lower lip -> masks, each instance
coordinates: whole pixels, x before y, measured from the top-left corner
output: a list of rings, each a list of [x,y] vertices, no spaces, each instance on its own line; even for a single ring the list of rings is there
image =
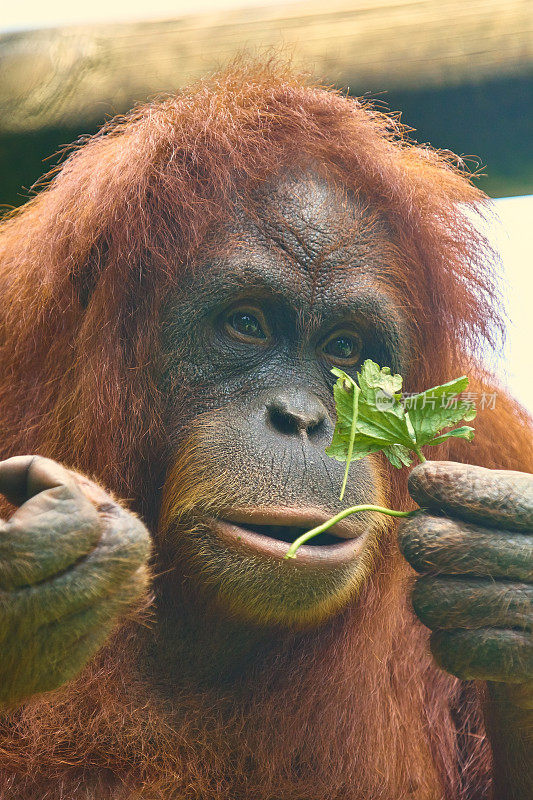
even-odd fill
[[[288,566],[331,568],[342,566],[352,561],[361,553],[366,536],[362,535],[356,539],[343,540],[336,544],[324,546],[315,546],[303,545],[297,550],[296,558],[289,561],[284,559],[290,546],[287,542],[281,541],[255,532],[231,522],[220,519],[212,519],[209,525],[210,529],[223,541],[228,545],[250,554],[272,560],[282,561]]]

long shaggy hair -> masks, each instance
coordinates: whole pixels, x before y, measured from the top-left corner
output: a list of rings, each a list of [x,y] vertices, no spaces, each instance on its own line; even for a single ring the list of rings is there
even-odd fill
[[[162,423],[162,399],[157,386],[160,306],[235,209],[275,175],[311,168],[366,199],[388,221],[398,260],[389,268],[412,333],[413,357],[405,388],[414,392],[468,371],[475,389],[489,384],[472,355],[501,332],[490,248],[467,212],[481,209],[486,199],[465,177],[455,156],[412,144],[396,119],[275,65],[235,66],[187,91],[138,108],[106,125],[99,134],[81,143],[36,197],[3,221],[0,234],[0,421],[3,456],[36,451],[90,474],[131,503],[154,527],[169,458]],[[393,798],[479,800],[489,796],[489,755],[484,741],[476,690],[436,670],[429,654],[426,634],[407,608],[409,573],[390,538],[358,603],[317,630],[288,635],[273,630],[269,645],[236,686],[177,691],[171,700],[159,695],[132,667],[144,636],[128,627],[93,662],[78,682],[12,716],[0,741],[0,792],[3,798],[146,798],[152,800],[175,798],[274,800]],[[497,410],[479,415],[475,445],[456,444],[441,454],[489,466],[531,470],[533,459],[523,434],[526,415],[500,393]],[[406,506],[405,475],[389,474],[390,502]]]

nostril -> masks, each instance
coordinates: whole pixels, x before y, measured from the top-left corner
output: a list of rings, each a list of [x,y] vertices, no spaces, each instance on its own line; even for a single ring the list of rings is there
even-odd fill
[[[275,407],[271,407],[269,410],[269,420],[273,427],[279,432],[286,435],[294,435],[305,429],[305,424],[300,420],[294,416]]]
[[[326,424],[325,417],[314,421],[307,427],[307,435],[311,438],[322,435],[326,430]]]

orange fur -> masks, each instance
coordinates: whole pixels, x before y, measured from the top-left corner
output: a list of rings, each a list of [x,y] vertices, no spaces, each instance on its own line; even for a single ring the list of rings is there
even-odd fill
[[[492,317],[497,298],[492,277],[490,248],[462,211],[485,201],[447,155],[408,143],[398,123],[366,104],[310,84],[284,68],[238,66],[204,81],[190,91],[139,108],[112,123],[75,151],[38,197],[3,222],[0,237],[0,411],[3,457],[22,452],[41,452],[94,476],[133,505],[155,527],[164,477],[169,465],[156,383],[160,304],[231,213],[235,198],[245,199],[258,185],[280,173],[317,164],[327,177],[365,196],[387,218],[397,250],[390,276],[412,328],[413,358],[405,389],[422,389],[467,371],[485,380],[472,355],[477,346],[500,332]],[[370,800],[481,800],[490,796],[489,761],[475,689],[437,671],[429,655],[426,631],[414,620],[407,603],[410,575],[391,537],[385,537],[365,592],[347,611],[315,630],[296,633],[267,629],[258,657],[233,687],[178,687],[170,697],[137,670],[149,628],[128,623],[74,684],[47,698],[38,699],[5,721],[0,739],[0,797],[4,800],[95,800],[195,798],[199,800]],[[532,469],[533,459],[524,442],[525,414],[500,395],[498,409],[479,416],[475,446],[440,452],[490,466]],[[404,473],[388,474],[389,501],[396,505],[408,503]]]

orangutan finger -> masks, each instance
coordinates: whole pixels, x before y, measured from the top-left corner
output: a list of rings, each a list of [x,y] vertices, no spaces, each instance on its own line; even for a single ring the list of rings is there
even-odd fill
[[[77,561],[74,566],[34,585],[24,585],[12,591],[0,591],[0,641],[13,633],[13,629],[20,629],[21,635],[81,611],[115,595],[119,591],[127,606],[131,601],[130,588],[133,574],[137,574],[140,567],[144,569],[143,588],[148,580],[146,565],[150,549],[149,539],[144,525],[134,516],[125,513],[105,528],[97,545],[89,554]],[[9,621],[4,626],[3,619]]]
[[[458,628],[473,629],[486,627],[528,629],[533,628],[533,586],[526,584],[497,581],[469,579],[439,578],[424,576],[416,581],[412,597],[412,603],[416,614],[423,624],[432,629],[454,629]]]
[[[408,484],[410,494],[422,507],[432,509],[491,527],[498,527],[519,530],[533,531],[533,474],[504,470],[493,470],[481,467],[453,462],[428,461],[415,467],[409,475]]]
[[[440,517],[418,512],[414,516],[402,521],[398,531],[400,547],[404,556],[415,570],[422,573],[461,575],[512,579],[518,581],[533,582],[533,535],[490,529],[447,517]]]
[[[0,493],[4,494],[12,504],[20,506],[34,496],[44,491],[64,486],[68,488],[71,492],[75,492],[75,483],[71,474],[65,467],[50,459],[36,455],[27,455],[23,456],[15,456],[0,462]]]
[[[431,649],[438,664],[446,671],[463,680],[488,680],[498,682],[520,683],[533,679],[533,635],[528,632],[487,628],[472,630],[438,630],[430,636]]]
[[[0,589],[7,591],[19,587],[30,587],[65,571],[98,545],[103,529],[103,517],[99,515],[94,505],[79,492],[75,485],[58,484],[40,492],[25,502],[8,521],[0,523]]]

